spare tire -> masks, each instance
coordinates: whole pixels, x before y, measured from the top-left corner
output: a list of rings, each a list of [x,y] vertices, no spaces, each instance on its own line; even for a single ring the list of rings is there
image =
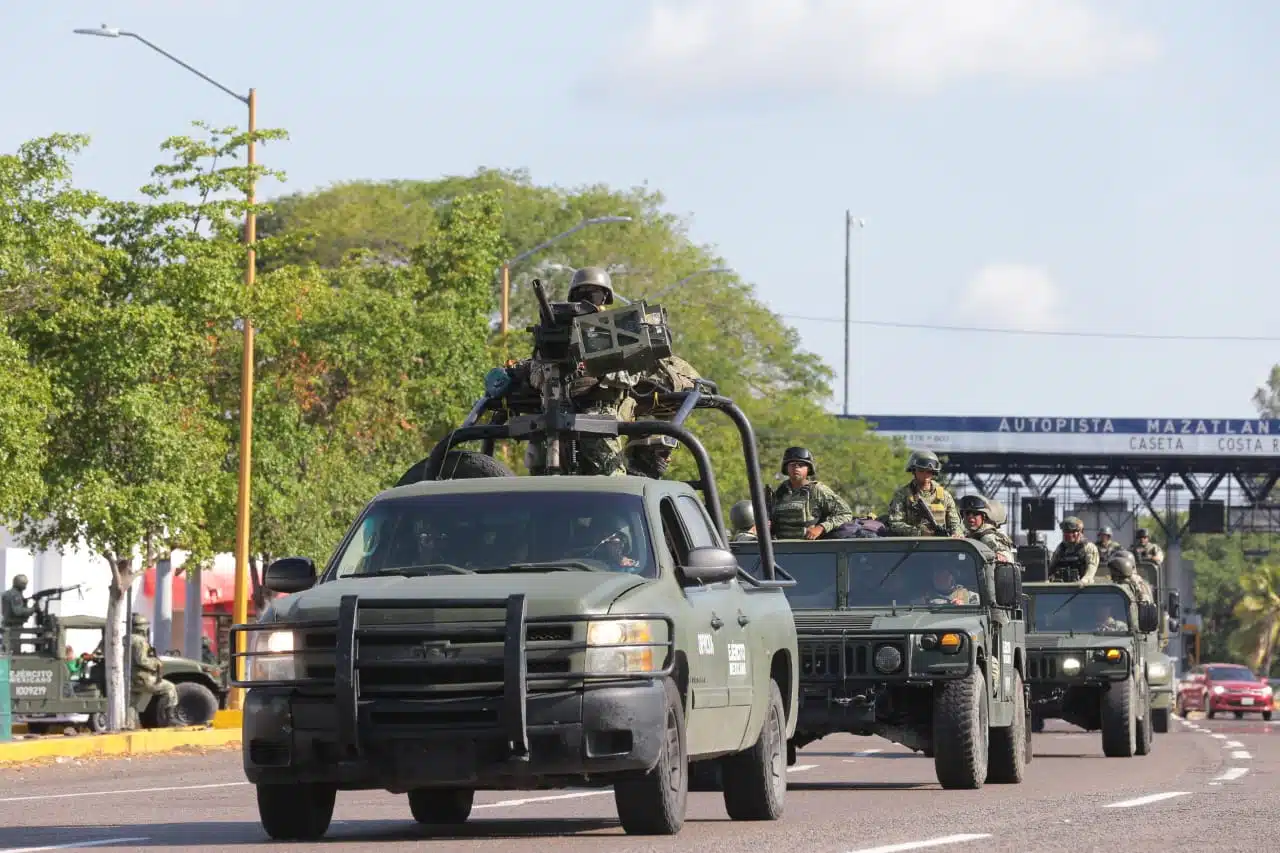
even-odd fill
[[[445,456],[441,466],[440,475],[434,479],[466,479],[492,477],[515,477],[515,473],[503,463],[493,457],[476,451],[464,450],[450,450]],[[421,460],[405,472],[395,486],[403,486],[425,480],[423,475],[430,457]]]

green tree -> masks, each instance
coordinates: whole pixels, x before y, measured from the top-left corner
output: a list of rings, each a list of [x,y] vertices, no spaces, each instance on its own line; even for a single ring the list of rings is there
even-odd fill
[[[1264,386],[1258,388],[1253,397],[1253,402],[1258,411],[1260,417],[1272,419],[1280,418],[1280,365],[1274,365],[1271,370]]]
[[[1271,672],[1276,647],[1280,640],[1280,563],[1272,558],[1252,565],[1250,571],[1241,577],[1242,597],[1233,612],[1240,623],[1233,637],[1234,645],[1256,671],[1267,673]]]

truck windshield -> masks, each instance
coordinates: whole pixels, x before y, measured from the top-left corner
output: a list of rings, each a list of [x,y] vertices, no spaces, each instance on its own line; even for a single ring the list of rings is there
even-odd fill
[[[882,551],[849,554],[849,583],[848,606],[853,607],[873,607],[914,604],[980,604],[979,562],[969,553],[951,551],[922,550],[902,553]]]
[[[521,491],[501,493],[423,495],[382,500],[370,507],[338,557],[336,575],[342,577],[420,571],[424,573],[551,571],[559,567],[574,570],[625,572],[655,578],[656,562],[648,533],[643,499],[638,495],[595,492]]]
[[[1130,629],[1128,615],[1128,600],[1118,589],[1081,589],[1069,588],[1062,590],[1027,590],[1031,600],[1029,630],[1043,632],[1106,633],[1127,633]]]

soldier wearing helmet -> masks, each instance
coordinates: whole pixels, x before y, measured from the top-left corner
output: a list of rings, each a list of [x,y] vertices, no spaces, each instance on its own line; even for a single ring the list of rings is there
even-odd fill
[[[1162,549],[1156,544],[1150,541],[1149,530],[1145,528],[1139,528],[1136,532],[1136,542],[1131,550],[1136,560],[1154,563],[1158,566],[1162,566],[1165,558]]]
[[[1123,550],[1121,546],[1112,537],[1112,528],[1108,526],[1103,526],[1099,530],[1096,542],[1096,546],[1099,552],[1101,561],[1106,562],[1116,553]]]
[[[131,625],[130,648],[132,662],[130,692],[130,705],[139,715],[146,710],[153,696],[157,698],[157,716],[162,725],[182,725],[176,713],[178,707],[176,687],[162,677],[162,664],[148,638],[149,620],[141,613],[132,613]]]
[[[828,486],[817,480],[816,462],[811,452],[805,447],[788,447],[784,453],[780,470],[789,478],[776,488],[770,521],[770,532],[774,539],[815,539],[853,520],[852,510],[846,502]]]
[[[1136,563],[1132,554],[1122,550],[1110,557],[1107,564],[1112,582],[1129,588],[1135,599],[1140,602],[1154,603],[1154,596],[1148,583],[1136,572]]]
[[[589,302],[597,308],[614,304],[614,293],[610,275],[604,267],[590,266],[576,270],[569,286],[568,297],[569,302]]]
[[[953,538],[964,538],[964,530],[954,498],[935,478],[941,471],[941,464],[936,454],[930,451],[914,451],[909,457],[905,470],[913,475],[913,480],[896,491],[889,504],[887,525],[891,534],[897,536],[949,536]]]
[[[35,612],[35,608],[27,604],[24,592],[28,585],[28,577],[24,574],[18,574],[14,576],[12,587],[3,593],[0,597],[0,627],[7,629],[19,629],[23,627],[30,616]]]
[[[1016,551],[1014,544],[998,525],[1004,521],[1003,506],[995,507],[993,501],[980,494],[963,496],[959,503],[959,511],[970,538],[980,541],[995,553],[997,559],[1003,562],[1016,562]]]
[[[730,527],[732,531],[731,541],[757,541],[757,535],[754,510],[751,500],[743,500],[734,504],[730,510]]]
[[[1100,564],[1100,556],[1097,546],[1083,538],[1084,524],[1079,518],[1073,516],[1063,519],[1060,525],[1063,535],[1063,540],[1054,551],[1048,567],[1048,579],[1053,582],[1072,582],[1093,583]]]
[[[660,479],[666,472],[670,464],[671,455],[678,446],[678,441],[672,436],[653,434],[646,436],[628,438],[625,448],[626,467],[629,475]]]

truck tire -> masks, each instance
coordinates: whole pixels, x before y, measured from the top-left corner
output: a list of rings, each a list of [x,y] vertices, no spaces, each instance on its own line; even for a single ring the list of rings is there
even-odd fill
[[[976,789],[983,785],[988,773],[989,735],[989,715],[985,677],[980,668],[974,666],[965,678],[945,682],[935,688],[933,712],[933,741],[935,770],[939,782],[945,789]]]
[[[619,779],[614,785],[614,798],[621,824],[626,834],[645,835],[676,835],[682,827],[686,816],[688,785],[688,762],[685,723],[680,695],[672,679],[664,679],[666,701],[665,734],[657,763],[646,773]]]
[[[1111,683],[1101,698],[1101,721],[1102,741],[1104,754],[1109,757],[1132,757],[1137,749],[1137,728],[1133,705],[1133,682],[1131,678],[1123,682]]]
[[[177,705],[174,710],[178,724],[192,726],[203,726],[212,723],[218,709],[218,699],[213,692],[203,685],[195,682],[184,682],[176,685],[177,697]]]
[[[1026,708],[1021,673],[1014,671],[1014,711],[1012,723],[1007,727],[991,728],[989,736],[989,758],[986,783],[1021,783],[1023,779],[1027,752],[1027,731]]]
[[[262,827],[273,840],[315,841],[324,836],[331,822],[336,798],[336,786],[316,783],[296,783],[282,785],[256,784],[258,810]]]
[[[97,734],[105,733],[107,730],[107,716],[105,711],[103,712],[95,712],[89,715],[88,725],[91,732]]]
[[[472,810],[475,793],[473,789],[457,788],[425,788],[408,791],[408,799],[412,815],[417,823],[435,825],[453,825],[462,824],[466,822]]]
[[[721,760],[725,808],[732,820],[778,820],[783,814],[787,784],[785,714],[781,691],[776,681],[770,679],[769,701],[764,722],[757,740],[750,748]]]
[[[1139,693],[1139,706],[1142,711],[1142,716],[1135,719],[1136,732],[1135,745],[1135,754],[1140,756],[1150,754],[1154,733],[1152,727],[1152,710],[1150,706],[1150,697],[1144,686]]]
[[[1152,709],[1151,714],[1152,728],[1155,733],[1167,733],[1169,725],[1169,709],[1162,708],[1160,709]]]
[[[442,461],[439,479],[466,479],[490,477],[512,477],[516,474],[503,463],[495,458],[476,451],[466,450],[449,450]],[[421,460],[406,471],[395,485],[402,486],[422,481],[424,473],[429,457]]]

